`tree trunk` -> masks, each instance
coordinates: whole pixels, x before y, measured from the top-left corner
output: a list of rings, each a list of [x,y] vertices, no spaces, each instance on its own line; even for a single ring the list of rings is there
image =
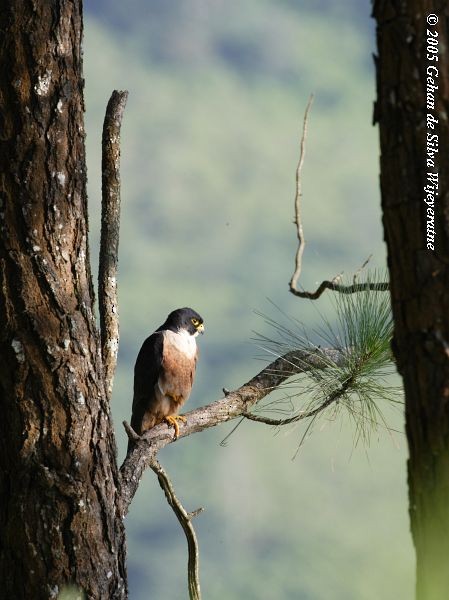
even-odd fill
[[[422,600],[441,600],[449,596],[449,124],[447,110],[449,103],[449,10],[447,2],[418,0],[377,0],[374,5],[374,15],[377,21],[378,58],[377,63],[377,102],[375,114],[380,126],[381,158],[381,186],[384,229],[388,252],[393,313],[395,324],[393,347],[399,370],[404,382],[406,401],[406,427],[409,450],[408,475],[411,529],[417,557],[417,599]]]
[[[84,590],[88,599],[126,598],[125,551],[124,531],[118,504],[118,477],[115,442],[104,385],[99,338],[95,323],[87,235],[86,175],[83,120],[82,37],[82,0],[9,0],[0,7],[0,253],[0,431],[0,584],[2,597],[29,600],[56,598],[65,585],[71,584]]]

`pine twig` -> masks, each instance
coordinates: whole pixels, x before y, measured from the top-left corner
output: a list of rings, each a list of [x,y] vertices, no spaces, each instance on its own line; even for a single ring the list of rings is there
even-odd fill
[[[288,418],[280,419],[274,419],[249,413],[245,413],[241,415],[248,419],[274,426],[281,426],[290,424],[306,418],[316,417],[321,412],[340,399],[350,388],[353,381],[353,377],[349,377],[341,386],[341,387],[333,392],[317,407],[309,411],[305,411]]]

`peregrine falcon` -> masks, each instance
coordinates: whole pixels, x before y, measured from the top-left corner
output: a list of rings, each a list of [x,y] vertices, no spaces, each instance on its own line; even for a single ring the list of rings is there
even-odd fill
[[[164,421],[175,428],[175,440],[179,434],[178,420],[185,421],[185,417],[179,416],[177,412],[189,397],[193,383],[198,355],[196,337],[204,332],[203,318],[191,308],[180,308],[170,313],[163,325],[144,341],[137,358],[134,371],[134,390],[131,425],[135,432],[140,435],[145,431]]]

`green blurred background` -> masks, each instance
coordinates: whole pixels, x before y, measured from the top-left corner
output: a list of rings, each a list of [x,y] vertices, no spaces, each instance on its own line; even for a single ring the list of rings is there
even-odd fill
[[[86,0],[85,29],[86,122],[89,178],[91,249],[96,270],[100,214],[100,137],[105,107],[112,89],[130,90],[122,131],[122,213],[119,284],[121,340],[113,403],[120,463],[127,443],[120,421],[130,416],[133,364],[143,339],[162,323],[169,310],[190,304],[205,318],[206,335],[200,339],[201,356],[194,389],[187,410],[221,398],[221,388],[236,388],[261,369],[260,352],[251,339],[254,330],[266,333],[266,325],[253,309],[277,316],[267,298],[311,328],[319,321],[318,310],[330,315],[327,300],[315,304],[294,298],[288,291],[296,244],[293,216],[294,180],[303,112],[310,92],[314,92],[303,184],[303,217],[307,242],[301,284],[308,289],[344,270],[350,276],[372,252],[374,267],[386,264],[379,207],[377,130],[371,126],[374,91],[374,35],[369,2],[326,0],[127,0]],[[304,425],[278,433],[257,423],[243,423],[223,449],[219,444],[232,425],[190,437],[162,450],[160,457],[187,509],[207,508],[195,521],[200,544],[202,589],[205,600],[297,599],[302,600],[399,600],[412,598],[414,585],[413,556],[408,526],[404,435],[378,431],[368,448],[353,446],[354,426],[343,420],[316,429],[292,462]],[[186,540],[152,473],[146,473],[127,519],[131,599],[186,599]],[[391,426],[402,430],[402,415],[387,413]]]

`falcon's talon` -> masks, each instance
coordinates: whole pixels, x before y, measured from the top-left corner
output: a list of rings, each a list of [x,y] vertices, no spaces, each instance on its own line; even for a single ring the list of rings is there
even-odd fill
[[[185,417],[181,415],[169,415],[164,418],[164,420],[168,426],[173,426],[175,430],[174,439],[176,440],[179,436],[180,431],[178,423],[178,419],[180,421],[186,422],[187,421],[186,417]]]

